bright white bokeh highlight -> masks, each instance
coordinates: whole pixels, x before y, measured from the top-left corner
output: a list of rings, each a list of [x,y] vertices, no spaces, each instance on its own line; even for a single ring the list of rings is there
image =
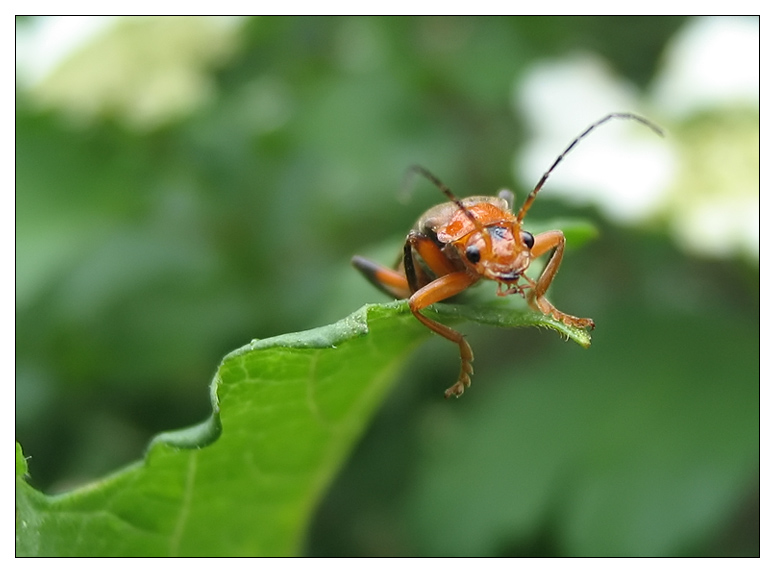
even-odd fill
[[[674,176],[674,159],[668,143],[642,124],[631,120],[614,119],[599,127],[580,142],[553,172],[541,193],[546,196],[560,197],[573,204],[594,204],[610,219],[628,222],[640,221],[653,215],[663,202],[669,183]],[[531,188],[570,142],[590,124],[612,112],[635,112],[657,122],[639,101],[637,90],[623,79],[617,77],[602,59],[591,54],[575,54],[563,60],[542,65],[527,74],[517,87],[515,102],[520,114],[532,129],[533,136],[527,146],[518,153],[515,163],[516,177],[525,188]]]
[[[759,19],[747,18],[703,17],[692,20],[681,33],[673,39],[666,52],[665,64],[653,83],[652,103],[662,114],[680,118],[724,105],[748,105],[759,107]]]
[[[666,48],[664,61],[650,88],[643,93],[615,73],[601,57],[588,53],[573,53],[562,59],[545,62],[531,70],[515,85],[514,100],[516,110],[530,130],[530,140],[515,156],[515,176],[525,188],[532,188],[559,153],[589,124],[611,112],[635,112],[666,128],[666,137],[661,139],[636,122],[613,120],[588,136],[554,171],[541,194],[558,197],[573,204],[593,204],[607,218],[625,225],[664,221],[679,247],[693,254],[718,258],[741,256],[758,263],[759,249],[759,134],[755,122],[741,123],[728,130],[729,118],[741,113],[758,118],[759,94],[759,27],[757,18],[707,17],[690,19]],[[699,164],[703,177],[695,176]]]

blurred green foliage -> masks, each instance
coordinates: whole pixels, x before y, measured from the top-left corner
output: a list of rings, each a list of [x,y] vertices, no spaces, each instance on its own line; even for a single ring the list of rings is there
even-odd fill
[[[410,314],[405,300],[381,305],[366,305],[337,324],[253,342],[228,354],[219,367],[212,385],[213,413],[203,424],[157,435],[142,461],[72,492],[57,496],[44,496],[23,480],[29,468],[17,441],[16,556],[291,556],[299,553],[310,517],[322,494],[390,388],[408,353],[431,334]]]
[[[664,46],[685,21],[679,18],[257,18],[240,22],[232,55],[208,63],[209,95],[194,111],[140,128],[116,108],[91,117],[39,105],[23,88],[16,91],[16,436],[28,456],[32,483],[45,491],[62,491],[139,458],[152,434],[201,421],[210,414],[207,386],[222,355],[248,341],[334,322],[365,303],[385,300],[348,267],[355,252],[392,262],[404,234],[422,210],[440,200],[436,191],[419,184],[409,206],[396,201],[405,167],[413,163],[425,164],[461,195],[487,193],[512,184],[512,157],[523,136],[511,102],[513,86],[534,62],[581,48],[598,52],[622,75],[643,88],[656,70]],[[453,347],[435,338],[408,367],[334,485],[310,529],[306,551],[313,555],[558,555],[623,554],[701,555],[758,554],[758,269],[737,260],[713,262],[686,257],[671,244],[662,229],[621,229],[588,210],[572,209],[543,197],[529,217],[588,217],[600,224],[600,240],[567,255],[551,296],[560,309],[595,318],[598,328],[590,350],[560,343],[551,332],[465,327],[477,356],[473,389],[453,404],[438,400],[458,367]],[[85,47],[80,62],[100,61],[100,49]],[[78,75],[78,86],[88,94],[90,83]]]

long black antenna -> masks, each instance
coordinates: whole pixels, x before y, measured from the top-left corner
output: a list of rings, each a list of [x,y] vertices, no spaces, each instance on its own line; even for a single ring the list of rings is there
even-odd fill
[[[517,215],[517,222],[521,222],[534,201],[537,194],[541,189],[552,172],[568,153],[584,138],[593,130],[604,123],[612,119],[631,119],[639,122],[648,127],[660,136],[664,135],[662,130],[652,122],[640,116],[630,113],[611,113],[591,125],[573,141],[569,145],[557,158],[549,169],[541,178],[535,187],[527,197]]]

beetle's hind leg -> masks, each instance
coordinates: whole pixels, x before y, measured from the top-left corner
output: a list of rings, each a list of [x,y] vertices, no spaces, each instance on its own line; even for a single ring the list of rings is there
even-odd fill
[[[368,259],[357,255],[352,258],[351,262],[355,268],[359,271],[376,287],[388,295],[397,299],[404,299],[409,297],[411,293],[406,277],[403,272],[385,267]]]

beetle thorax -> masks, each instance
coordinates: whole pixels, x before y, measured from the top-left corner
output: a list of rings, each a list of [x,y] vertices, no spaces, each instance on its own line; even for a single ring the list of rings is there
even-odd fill
[[[462,200],[469,213],[483,228],[492,225],[506,225],[516,222],[516,218],[508,209],[505,201],[495,197],[472,197]],[[434,229],[440,241],[447,244],[459,241],[478,229],[466,213],[451,202],[435,208],[439,209],[444,208],[449,211],[447,220],[442,224],[434,222]]]

